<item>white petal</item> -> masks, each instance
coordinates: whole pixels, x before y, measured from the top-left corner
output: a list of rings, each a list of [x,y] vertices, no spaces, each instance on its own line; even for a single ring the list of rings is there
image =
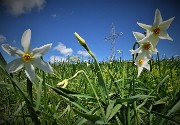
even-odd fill
[[[158,27],[156,26],[160,26],[158,25],[163,21],[162,18],[161,14],[158,8],[157,10],[156,8],[155,15],[153,26]]]
[[[152,30],[152,26],[150,25],[148,25],[140,23],[137,22],[138,25],[143,28],[150,31]]]
[[[173,17],[169,19],[165,21],[163,21],[162,24],[161,22],[159,26],[161,30],[167,30],[174,19],[176,17]]]
[[[145,36],[144,34],[137,32],[133,32],[134,36],[136,39],[136,41],[138,41],[142,40]]]
[[[140,47],[135,50],[130,50],[131,54],[142,53],[142,47]]]
[[[25,31],[22,36],[21,43],[22,47],[24,48],[24,52],[27,53],[29,53],[30,49],[30,45],[31,35],[31,30],[29,29]]]
[[[149,40],[151,43],[154,49],[155,47],[156,49],[156,46],[159,40],[159,36],[157,35],[152,34],[152,35],[149,36]]]
[[[149,39],[150,35],[148,35],[139,41],[136,41],[140,44],[142,44],[149,41]]]
[[[145,58],[146,56],[149,60],[151,57],[151,52],[148,50],[143,50],[142,53],[142,55],[143,53]]]
[[[6,44],[2,44],[1,46],[3,50],[9,54],[9,55],[14,56],[20,56],[21,57],[23,53],[21,50],[15,47],[11,47],[10,45]]]
[[[45,53],[51,48],[52,44],[47,44],[43,46],[42,47],[33,49],[32,51],[32,55],[36,57],[37,56],[41,56]]]
[[[146,63],[142,66],[145,66],[143,67],[150,71],[150,65],[147,63]]]
[[[15,72],[21,69],[24,65],[24,63],[22,59],[21,58],[17,58],[19,59],[16,59],[7,64],[6,67],[7,72],[10,73]]]
[[[167,32],[168,31],[161,31],[160,34],[159,38],[161,39],[165,39],[173,41],[173,40],[169,35]]]
[[[155,48],[154,50],[153,48],[153,54],[157,54],[158,52],[159,51]]]
[[[32,64],[30,63],[25,63],[25,72],[30,81],[33,82],[35,78],[35,70]]]
[[[138,76],[137,76],[138,78],[143,69],[143,67],[138,67]]]
[[[34,66],[44,71],[49,73],[53,71],[52,67],[46,62],[39,58],[33,58],[31,61]]]

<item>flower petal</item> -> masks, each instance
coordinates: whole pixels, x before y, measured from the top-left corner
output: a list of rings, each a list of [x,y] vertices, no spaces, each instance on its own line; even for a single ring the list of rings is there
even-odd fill
[[[143,69],[143,67],[138,67],[138,74],[137,76],[138,78]]]
[[[168,31],[161,31],[160,34],[159,38],[161,39],[165,39],[173,41],[173,40],[169,35],[167,32]]]
[[[156,8],[155,15],[153,26],[158,27],[161,22],[163,21],[162,18],[161,14],[158,8],[157,10]]]
[[[147,69],[149,72],[150,70],[150,66],[147,62],[145,63],[144,63],[143,67]]]
[[[139,41],[136,41],[140,44],[142,44],[148,42],[149,40],[150,35],[148,35]]]
[[[130,50],[131,54],[142,53],[142,47],[140,47],[135,50]]]
[[[25,31],[22,36],[21,43],[22,47],[24,48],[24,52],[27,53],[29,53],[30,49],[30,45],[31,35],[31,30],[29,29]]]
[[[138,25],[143,28],[147,30],[151,31],[152,27],[151,25],[148,25],[140,23],[137,22]]]
[[[151,57],[151,51],[147,50],[142,50],[142,55],[143,53],[145,58],[146,57],[148,59],[152,58]]]
[[[134,36],[136,39],[136,41],[138,41],[142,40],[145,36],[144,34],[137,32],[133,32]]]
[[[34,57],[41,56],[45,53],[51,48],[52,44],[47,44],[39,48],[36,48],[32,50],[32,54]]]
[[[176,17],[173,17],[169,19],[165,21],[163,21],[162,24],[161,22],[159,26],[161,30],[167,30],[174,19]]]
[[[9,54],[9,55],[14,56],[20,56],[21,57],[23,53],[21,50],[15,47],[12,47],[8,44],[2,44],[1,46],[3,50]]]
[[[31,61],[34,66],[44,71],[49,73],[52,72],[53,72],[53,70],[51,66],[46,62],[39,58],[33,58]]]
[[[155,47],[156,49],[157,42],[158,44],[159,39],[158,35],[151,34],[149,37],[149,41],[150,41],[154,49]]]
[[[24,63],[22,59],[21,58],[17,58],[19,59],[16,59],[7,64],[6,67],[7,72],[10,73],[15,72],[21,69],[24,65]]]
[[[25,71],[26,75],[29,79],[32,83],[33,82],[35,78],[35,71],[34,66],[30,63],[25,63]]]

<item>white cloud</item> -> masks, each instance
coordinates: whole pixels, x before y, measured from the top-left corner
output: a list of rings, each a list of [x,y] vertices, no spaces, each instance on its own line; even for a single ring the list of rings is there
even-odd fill
[[[41,10],[42,9],[45,2],[45,0],[2,0],[3,3],[2,4],[6,7],[6,11],[14,16],[19,16],[19,15],[27,13],[33,11],[31,10],[35,8],[39,10]]]
[[[80,55],[85,56],[90,56],[88,52],[86,51],[79,50],[77,53]]]
[[[4,43],[6,41],[6,37],[2,35],[0,35],[0,43]]]
[[[55,56],[53,56],[55,55],[51,56],[49,61],[52,63],[57,62],[61,62],[65,61],[66,63],[67,59],[65,57]]]
[[[67,48],[64,44],[60,43],[55,47],[53,48],[58,51],[64,56],[72,55],[73,51],[72,48]]]
[[[57,16],[57,14],[52,14],[51,16],[54,18],[58,17]]]

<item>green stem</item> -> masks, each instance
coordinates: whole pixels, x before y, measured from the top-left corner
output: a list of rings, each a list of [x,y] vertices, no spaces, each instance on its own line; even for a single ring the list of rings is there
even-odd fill
[[[99,106],[101,110],[102,115],[105,122],[106,123],[107,122],[104,110],[99,100],[99,98],[95,90],[93,85],[86,74],[83,70],[80,71],[83,73],[90,84],[91,87],[96,98]]]
[[[131,125],[130,110],[130,103],[128,101],[127,108],[127,125]]]
[[[44,94],[44,108],[43,113],[44,111],[43,115],[44,113],[43,121],[43,125],[46,125],[47,124],[46,121],[45,113],[47,109],[47,87],[45,83],[45,73],[43,71],[42,75],[43,77],[42,86],[43,84]]]
[[[104,80],[100,66],[98,62],[98,61],[95,56],[89,48],[87,50],[90,55],[94,58],[95,62],[95,67],[97,68],[95,68],[97,73],[99,85],[101,86],[101,90],[100,88],[101,92],[102,98],[105,103],[108,104],[106,100],[107,97],[109,103],[110,97],[109,99],[107,88],[105,83]]]
[[[157,53],[158,64],[159,70],[159,74],[161,78],[161,73],[160,62],[159,53]]]
[[[33,101],[32,88],[32,83],[29,79],[28,77],[27,79],[27,92],[30,99],[32,105],[33,105]]]

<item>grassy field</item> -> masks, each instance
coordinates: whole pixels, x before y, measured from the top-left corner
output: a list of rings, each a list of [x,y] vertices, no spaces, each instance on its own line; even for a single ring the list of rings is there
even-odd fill
[[[179,57],[173,57],[170,59],[165,58],[160,60],[156,59],[151,59],[150,63],[151,67],[151,72],[144,69],[139,78],[137,78],[137,70],[132,61],[119,61],[115,60],[111,62],[101,62],[97,63],[93,60],[88,62],[79,62],[75,63],[71,62],[59,62],[50,65],[53,67],[54,72],[50,74],[44,72],[36,68],[36,77],[35,82],[32,83],[27,79],[23,69],[13,74],[7,74],[3,67],[5,62],[1,63],[0,91],[1,95],[0,102],[0,124],[5,125],[20,125],[22,124],[27,125],[31,124],[56,125],[96,124],[132,125],[136,124],[149,125],[176,125],[180,124],[180,69],[180,61]],[[62,85],[57,86],[58,83]]]

